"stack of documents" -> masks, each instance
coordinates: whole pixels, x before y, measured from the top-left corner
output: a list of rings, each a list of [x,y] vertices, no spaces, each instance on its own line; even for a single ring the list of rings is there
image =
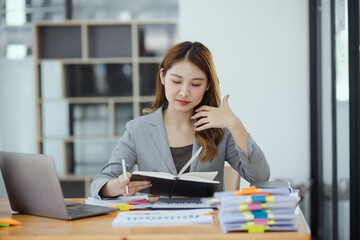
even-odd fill
[[[118,205],[127,204],[132,206],[132,209],[146,209],[151,208],[151,204],[149,201],[148,195],[144,194],[144,195],[133,196],[127,197],[123,197],[121,196],[113,198],[108,198],[98,199],[93,197],[89,197],[89,198],[85,200],[86,204],[103,206],[110,207]]]
[[[160,197],[157,201],[152,204],[151,208],[154,209],[195,209],[212,208],[216,208],[216,203],[214,206],[213,203],[213,198],[166,198]]]
[[[219,219],[223,232],[242,231],[256,232],[273,231],[295,231],[298,229],[296,223],[297,216],[295,212],[297,204],[297,198],[291,195],[287,188],[259,189],[254,186],[247,188],[243,188],[239,191],[219,192],[215,193],[215,198],[219,199],[220,203],[219,207]]]
[[[129,209],[195,209],[212,208],[216,208],[217,202],[218,201],[214,202],[215,198],[190,198],[186,197],[184,198],[180,197],[172,198],[165,198],[161,197],[152,204],[150,203],[148,195],[144,194],[144,195],[125,197],[120,196],[113,198],[106,198],[98,199],[93,197],[89,197],[89,198],[85,200],[86,203],[92,205],[106,206],[109,207],[127,204],[132,208]]]

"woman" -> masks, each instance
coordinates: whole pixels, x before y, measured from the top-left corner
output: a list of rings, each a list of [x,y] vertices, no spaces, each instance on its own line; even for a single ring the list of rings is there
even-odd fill
[[[250,136],[240,120],[231,110],[228,103],[229,95],[225,96],[221,106],[219,83],[211,53],[205,46],[198,42],[183,42],[174,46],[168,51],[159,67],[155,100],[153,104],[153,109],[144,109],[148,114],[135,119],[127,123],[125,132],[115,148],[109,161],[92,181],[90,190],[93,197],[112,197],[121,195],[129,196],[152,185],[149,181],[130,181],[131,173],[126,173],[126,178],[123,175],[121,159],[126,159],[126,169],[132,169],[136,163],[140,171],[167,172],[176,175],[196,151],[202,146],[203,150],[201,157],[191,164],[187,171],[215,171],[219,172],[214,180],[220,181],[219,191],[224,190],[224,162],[227,161],[246,181],[268,180],[270,175],[269,166],[262,151]],[[127,184],[129,194],[125,191]]]

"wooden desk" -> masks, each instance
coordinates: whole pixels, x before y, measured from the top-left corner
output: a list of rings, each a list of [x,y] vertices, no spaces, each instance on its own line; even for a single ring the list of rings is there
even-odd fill
[[[88,240],[97,239],[119,239],[123,240],[152,239],[199,239],[203,240],[216,239],[248,239],[255,240],[276,239],[307,240],[311,239],[310,230],[300,210],[298,222],[299,231],[295,232],[269,232],[261,234],[250,234],[246,232],[227,233],[223,233],[220,227],[216,210],[215,212],[213,225],[207,224],[201,225],[154,227],[112,227],[112,222],[117,214],[111,214],[71,221],[67,221],[21,214],[11,214],[11,210],[7,199],[0,199],[0,218],[12,218],[21,222],[22,226],[12,226],[8,228],[0,228],[0,239],[84,239]],[[69,199],[70,201],[79,202],[84,202],[84,199]]]

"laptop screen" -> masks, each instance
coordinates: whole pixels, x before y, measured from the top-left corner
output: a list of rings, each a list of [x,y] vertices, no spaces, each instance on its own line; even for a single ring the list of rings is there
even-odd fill
[[[0,152],[0,166],[12,211],[48,217],[67,219],[67,213],[61,188],[52,157],[47,155],[18,153]]]

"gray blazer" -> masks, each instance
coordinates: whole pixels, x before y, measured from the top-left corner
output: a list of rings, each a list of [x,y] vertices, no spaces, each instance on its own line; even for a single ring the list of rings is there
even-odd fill
[[[177,172],[168,143],[163,118],[163,109],[162,107],[152,113],[144,116],[142,116],[128,122],[126,126],[126,131],[117,144],[108,163],[101,169],[99,173],[92,181],[90,187],[90,194],[94,197],[100,198],[99,192],[104,185],[110,180],[116,178],[123,173],[122,168],[121,159],[125,158],[127,171],[131,171],[136,163],[140,171],[166,172],[177,176]],[[217,148],[219,156],[211,161],[200,161],[198,157],[190,166],[190,172],[218,171],[218,175],[214,179],[220,182],[219,191],[224,190],[224,162],[227,161],[242,177],[248,181],[265,181],[269,179],[270,175],[270,169],[265,157],[261,149],[254,141],[250,135],[248,139],[248,154],[249,158],[247,158],[243,151],[236,145],[230,132],[224,128],[224,136]],[[192,155],[198,150],[200,146],[194,137]]]

